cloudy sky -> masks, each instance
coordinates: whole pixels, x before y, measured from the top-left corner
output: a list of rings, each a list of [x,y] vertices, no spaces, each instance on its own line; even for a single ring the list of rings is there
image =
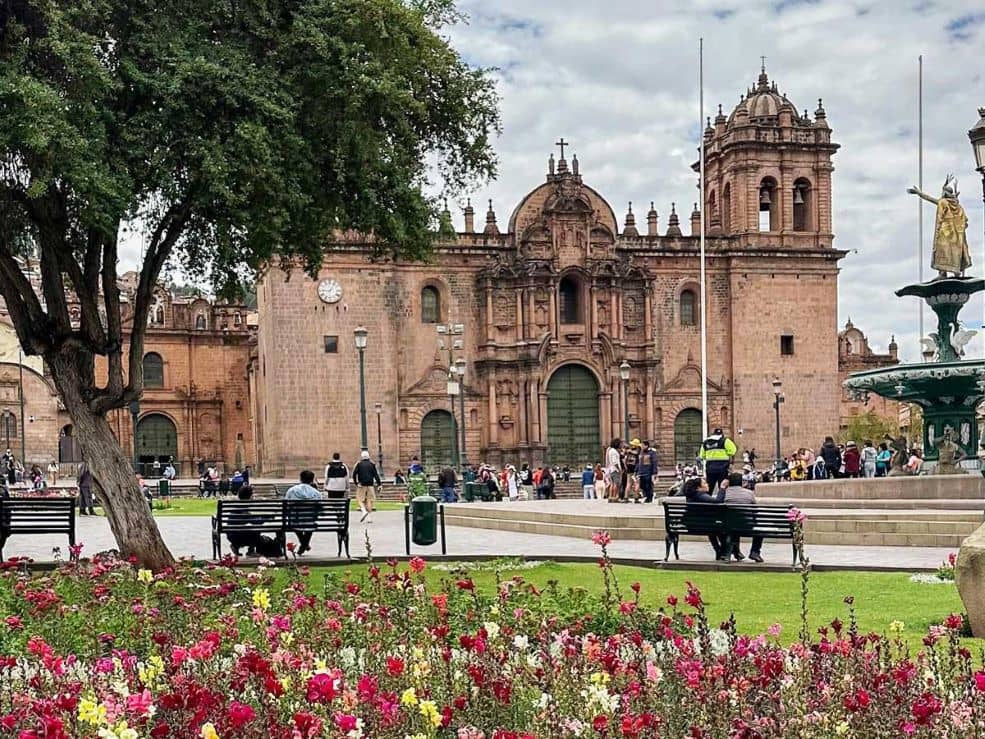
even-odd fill
[[[767,72],[798,108],[813,112],[821,96],[835,140],[843,146],[834,159],[834,229],[838,248],[853,251],[843,260],[840,284],[840,324],[849,317],[867,333],[873,346],[883,351],[895,332],[904,359],[918,360],[918,300],[893,298],[891,291],[918,278],[917,201],[904,190],[917,179],[917,56],[924,55],[924,189],[936,195],[947,172],[955,172],[970,221],[968,233],[976,274],[982,275],[983,250],[981,189],[966,131],[977,121],[976,106],[985,105],[985,5],[979,0],[898,0],[878,2],[839,0],[689,0],[461,0],[470,22],[452,30],[453,43],[475,64],[497,68],[505,129],[496,146],[500,161],[500,177],[472,197],[481,227],[486,198],[493,198],[502,228],[519,198],[542,181],[553,142],[561,136],[572,142],[584,178],[610,201],[620,219],[630,199],[640,214],[655,200],[663,231],[672,200],[685,221],[695,198],[696,177],[688,165],[696,159],[698,103],[698,38],[705,37],[705,110],[712,116],[722,102],[727,114],[759,73],[760,55],[766,55]],[[924,210],[926,251],[928,256],[935,212],[928,204]],[[965,309],[966,324],[981,324],[982,301]]]

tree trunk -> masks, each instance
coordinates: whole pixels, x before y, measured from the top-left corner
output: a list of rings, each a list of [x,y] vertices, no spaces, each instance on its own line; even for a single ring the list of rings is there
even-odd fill
[[[130,461],[112,431],[105,415],[94,413],[83,398],[81,391],[82,383],[76,357],[58,354],[46,358],[63,401],[72,420],[84,460],[88,465],[93,476],[96,490],[122,557],[135,558],[139,566],[158,571],[174,564],[175,559],[165,544],[144,496],[138,487],[135,474]]]

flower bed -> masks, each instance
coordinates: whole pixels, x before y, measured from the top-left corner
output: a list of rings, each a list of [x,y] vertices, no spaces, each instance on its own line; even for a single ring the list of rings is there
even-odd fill
[[[739,635],[734,622],[708,624],[699,588],[688,583],[680,599],[671,596],[660,610],[642,605],[638,584],[620,583],[605,554],[607,535],[595,537],[603,550],[599,571],[607,586],[600,597],[533,586],[519,576],[500,582],[495,592],[480,593],[467,575],[456,575],[429,591],[422,559],[374,564],[316,582],[301,568],[243,570],[225,566],[197,567],[189,563],[156,575],[117,561],[85,561],[33,578],[11,562],[0,576],[0,608],[7,616],[0,628],[0,734],[23,739],[177,737],[306,739],[316,737],[448,737],[456,739],[517,739],[524,737],[778,737],[975,736],[985,731],[985,672],[977,671],[958,638],[963,619],[957,614],[930,631],[919,654],[910,654],[898,622],[886,635],[857,633],[848,598],[845,623],[837,622],[784,648],[778,641],[779,626],[760,636]]]

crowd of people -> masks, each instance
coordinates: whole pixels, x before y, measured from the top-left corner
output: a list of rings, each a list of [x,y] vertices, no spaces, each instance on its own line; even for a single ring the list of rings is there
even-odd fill
[[[877,444],[870,440],[865,440],[860,447],[854,440],[839,444],[829,435],[816,451],[809,448],[800,448],[759,473],[763,481],[781,480],[794,481],[854,478],[871,478],[887,476],[895,465],[909,475],[919,475],[923,466],[923,453],[919,447],[913,446],[904,450],[893,448],[893,439],[887,436]],[[746,465],[755,468],[755,453],[744,452],[743,458]]]

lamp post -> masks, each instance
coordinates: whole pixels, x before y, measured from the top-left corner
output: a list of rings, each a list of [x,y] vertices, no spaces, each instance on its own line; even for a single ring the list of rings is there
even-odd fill
[[[459,391],[460,415],[461,419],[459,428],[460,432],[460,444],[461,468],[464,472],[468,465],[467,456],[466,431],[465,398],[465,387],[464,378],[466,370],[466,361],[462,356],[455,361],[455,367],[459,382]]]
[[[138,398],[129,403],[129,410],[131,415],[132,421],[133,455],[133,469],[135,474],[139,473],[138,464],[138,454],[137,431],[138,418],[140,411],[140,402]]]
[[[383,408],[383,404],[380,402],[375,402],[375,409],[377,420],[378,461],[380,474],[383,475],[383,456],[382,437],[381,416]]]
[[[983,206],[985,206],[985,107],[980,107],[978,111],[980,119],[977,123],[968,133],[975,157],[976,167],[982,178],[983,200]]]
[[[459,467],[459,463],[460,459],[459,455],[455,407],[455,398],[460,392],[460,387],[457,374],[454,365],[449,367],[447,382],[447,390],[450,400],[452,423],[452,463],[455,468]]]
[[[623,425],[623,441],[628,444],[629,438],[629,423],[628,400],[628,383],[631,367],[625,359],[619,366],[619,370],[622,387]]]
[[[774,469],[778,469],[782,458],[781,447],[780,405],[784,402],[784,397],[782,393],[782,383],[779,378],[775,378],[772,383],[774,396],[775,426],[775,462]]]
[[[368,330],[364,327],[360,326],[354,330],[354,339],[356,348],[358,352],[359,370],[360,404],[361,446],[361,451],[368,451],[368,439],[366,409],[365,386],[364,352],[367,345]]]

